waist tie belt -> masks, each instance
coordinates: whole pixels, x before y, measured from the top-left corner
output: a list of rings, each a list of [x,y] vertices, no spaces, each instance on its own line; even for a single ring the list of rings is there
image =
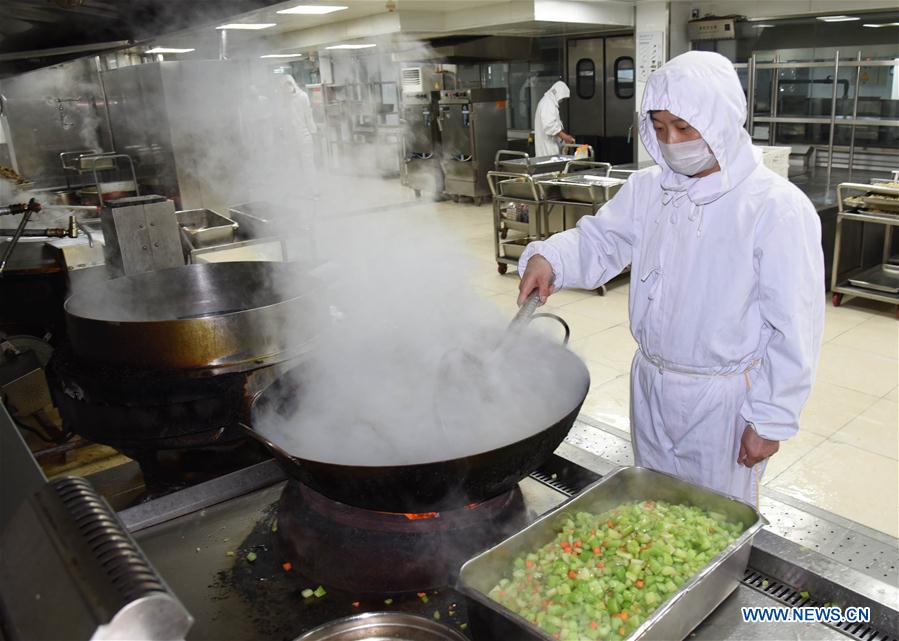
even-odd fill
[[[761,364],[761,358],[754,359],[744,366],[740,364],[735,365],[733,370],[721,372],[714,372],[707,371],[711,368],[699,368],[666,362],[658,358],[648,355],[641,349],[639,352],[643,358],[659,370],[660,375],[666,371],[695,376],[701,376],[711,378],[725,378],[743,375],[746,377],[747,385],[750,385],[748,376],[750,372]]]

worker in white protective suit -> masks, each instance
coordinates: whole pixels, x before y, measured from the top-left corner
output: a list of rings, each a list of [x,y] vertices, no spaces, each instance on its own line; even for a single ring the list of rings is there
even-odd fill
[[[282,86],[284,103],[283,126],[287,137],[281,142],[293,148],[291,152],[299,159],[298,169],[305,181],[312,182],[315,170],[314,155],[314,143],[313,136],[317,131],[312,112],[310,99],[290,75],[284,74],[282,78]]]
[[[630,265],[630,329],[639,346],[631,367],[631,406],[632,440],[636,463],[757,504],[760,480],[768,457],[777,452],[780,442],[797,434],[800,412],[809,395],[819,354],[824,315],[824,276],[820,223],[814,207],[799,189],[764,166],[744,127],[747,103],[731,62],[711,52],[688,52],[666,63],[649,78],[639,116],[642,142],[659,165],[634,173],[620,191],[594,215],[582,218],[576,228],[528,245],[520,260],[521,300],[537,287],[544,302],[554,287],[597,288]]]
[[[562,143],[571,144],[575,142],[575,138],[564,131],[560,115],[559,101],[569,99],[570,91],[567,85],[561,81],[556,81],[539,101],[535,112],[534,123],[535,154],[537,157],[544,156],[559,155]]]

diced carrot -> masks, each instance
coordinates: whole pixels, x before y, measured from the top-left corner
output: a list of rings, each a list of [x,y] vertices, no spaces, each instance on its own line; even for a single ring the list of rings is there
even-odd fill
[[[289,572],[292,568],[292,564],[289,562],[284,562],[286,563],[282,563],[282,567],[285,572]]]
[[[605,563],[603,562],[598,562],[596,565],[596,567],[600,569],[604,569],[605,567]]]
[[[602,550],[602,548],[598,546],[595,546],[593,549],[593,553],[599,555],[597,554],[601,554]]]
[[[577,578],[577,574],[576,571],[572,570],[569,570],[568,575],[569,578],[571,579],[575,579]]]
[[[629,616],[627,611],[624,611],[620,612],[619,616],[622,621],[627,621],[627,620]]]
[[[619,636],[623,636],[622,637],[626,636],[626,630],[624,626],[621,626],[618,631]]]
[[[354,601],[353,603],[352,601],[352,605],[354,608],[358,608],[360,605],[360,601]]]
[[[645,585],[644,581],[639,579],[635,582],[635,586],[639,589],[643,589]]]
[[[595,630],[598,628],[598,624],[597,621],[593,620],[592,620],[589,625],[591,629]]]
[[[583,544],[581,540],[579,539],[578,539],[574,541],[574,547],[580,548]]]
[[[530,569],[531,568],[535,567],[535,565],[536,565],[534,561],[529,559],[529,560],[526,561],[526,567]]]
[[[616,527],[615,526],[615,525],[611,519],[607,521],[607,527],[612,528]]]
[[[420,599],[421,598],[427,595],[426,594],[425,592],[418,592],[417,595]]]

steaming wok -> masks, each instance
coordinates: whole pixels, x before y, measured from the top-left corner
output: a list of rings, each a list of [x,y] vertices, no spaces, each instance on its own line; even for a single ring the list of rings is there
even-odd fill
[[[564,439],[578,414],[589,388],[589,373],[582,361],[566,348],[560,346],[552,367],[557,371],[564,368],[579,382],[580,387],[571,397],[575,400],[568,411],[552,425],[533,425],[531,429],[522,429],[523,438],[494,449],[448,460],[407,465],[371,466],[339,464],[322,460],[311,460],[290,454],[250,426],[243,426],[249,435],[263,444],[270,451],[287,474],[326,496],[342,503],[373,510],[406,513],[429,512],[460,507],[473,502],[480,502],[509,490],[546,460]],[[251,424],[262,425],[260,418],[272,410],[285,417],[294,415],[298,401],[295,378],[288,372],[255,398],[251,411]],[[480,429],[489,430],[491,426],[485,425]]]

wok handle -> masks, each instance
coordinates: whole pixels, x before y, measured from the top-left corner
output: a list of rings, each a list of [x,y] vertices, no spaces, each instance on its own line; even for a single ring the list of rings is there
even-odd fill
[[[238,421],[238,425],[244,433],[247,436],[258,442],[270,450],[274,454],[280,457],[290,460],[294,460],[295,458],[280,447],[276,445],[257,432],[251,427],[240,421]]]
[[[568,344],[570,337],[570,328],[566,321],[559,316],[549,313],[539,313],[531,316],[529,320],[532,320],[538,318],[550,318],[559,322],[562,326],[564,330],[564,337],[562,342],[563,346]]]

